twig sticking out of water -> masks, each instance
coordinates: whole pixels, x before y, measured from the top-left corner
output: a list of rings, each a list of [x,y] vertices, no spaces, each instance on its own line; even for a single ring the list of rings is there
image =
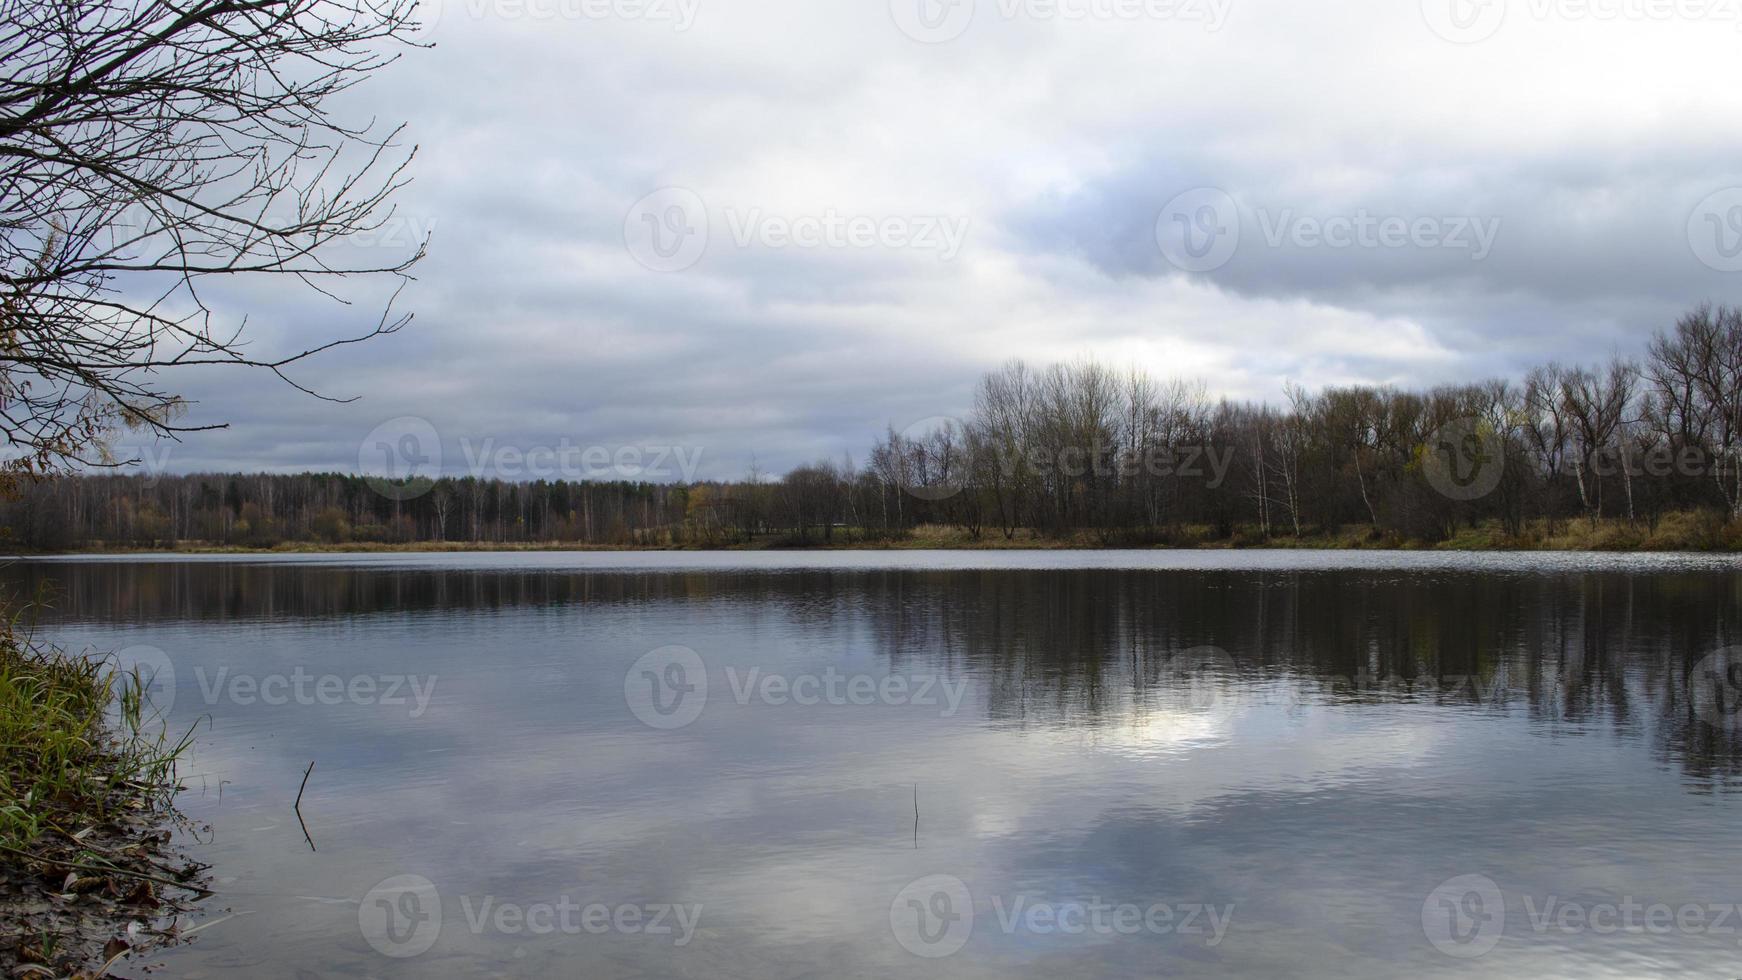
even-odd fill
[[[310,774],[316,763],[312,761],[306,770],[293,808],[298,818],[299,824],[304,831],[305,837],[311,848],[311,852],[316,850],[312,837],[300,812],[300,803]]]
[[[315,765],[313,760],[305,771],[305,773],[293,808],[300,814],[300,803],[310,774]]]
[[[917,848],[917,834],[919,826],[919,810],[917,796],[917,782],[914,786],[913,793],[915,820],[914,829],[914,844],[916,850]]]

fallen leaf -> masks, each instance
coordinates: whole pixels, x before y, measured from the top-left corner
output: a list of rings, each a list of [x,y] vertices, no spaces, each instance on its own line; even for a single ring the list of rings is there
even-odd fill
[[[155,906],[158,902],[150,881],[141,881],[123,900],[125,904],[140,906]]]

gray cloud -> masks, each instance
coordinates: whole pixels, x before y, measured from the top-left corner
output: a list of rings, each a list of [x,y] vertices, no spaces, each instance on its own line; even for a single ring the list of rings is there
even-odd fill
[[[409,414],[430,420],[453,463],[462,439],[510,445],[693,446],[705,450],[701,476],[736,477],[753,455],[774,472],[816,457],[860,456],[881,427],[966,408],[977,373],[1007,358],[1092,356],[1205,378],[1214,393],[1275,400],[1284,381],[1421,384],[1640,350],[1649,331],[1696,301],[1728,299],[1738,276],[1701,263],[1689,232],[1730,233],[1693,215],[1708,194],[1742,184],[1735,137],[1719,127],[1740,97],[1726,75],[1733,33],[1702,22],[1600,23],[1517,12],[1491,40],[1459,46],[1434,35],[1417,4],[1356,3],[1327,11],[1271,0],[1234,0],[1219,31],[1180,21],[1066,21],[982,0],[960,38],[928,45],[902,35],[887,3],[701,0],[689,30],[646,19],[505,17],[515,7],[449,0],[425,50],[347,96],[348,114],[405,120],[421,152],[400,202],[402,232],[433,231],[432,253],[401,300],[419,316],[404,334],[321,356],[295,375],[329,394],[363,396],[350,406],[316,402],[261,376],[223,370],[175,378],[197,403],[188,421],[232,423],[173,447],[169,469],[355,469],[359,442],[379,421]],[[1366,213],[1380,217],[1497,221],[1490,249],[1302,246],[1289,230],[1273,248],[1264,233],[1286,217],[1321,222]],[[1175,195],[1201,185],[1225,189],[1241,208],[1241,245],[1224,266],[1188,276],[1169,265],[1156,241],[1156,216]],[[789,223],[820,217],[966,222],[959,255],[879,242],[813,248],[734,238],[750,214]],[[708,211],[707,250],[682,272],[651,271],[624,244],[631,207],[662,186],[693,190]],[[356,328],[371,312],[251,283],[212,293],[225,315],[249,313],[262,351]]]

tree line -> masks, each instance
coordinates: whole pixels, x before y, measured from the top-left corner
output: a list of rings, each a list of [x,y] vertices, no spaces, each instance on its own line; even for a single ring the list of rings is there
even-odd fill
[[[1103,543],[1161,543],[1188,534],[1270,540],[1336,532],[1352,526],[1395,540],[1439,541],[1465,527],[1492,523],[1514,537],[1580,520],[1620,519],[1650,530],[1670,511],[1700,511],[1726,522],[1742,514],[1742,308],[1697,307],[1654,336],[1639,359],[1614,357],[1597,364],[1544,364],[1516,381],[1496,379],[1413,390],[1384,386],[1288,387],[1281,405],[1211,399],[1205,385],[1087,361],[1036,367],[1014,360],[982,377],[967,414],[883,434],[859,465],[849,457],[799,466],[778,477],[688,483],[445,478],[384,487],[378,478],[342,474],[157,476],[137,473],[83,474],[26,485],[14,500],[0,500],[0,521],[24,547],[163,546],[181,541],[263,548],[283,543],[568,543],[608,546],[719,546],[777,537],[794,545],[898,537],[921,525],[953,525],[972,538],[1087,535]]]
[[[1462,526],[1494,521],[1515,537],[1533,523],[1552,531],[1565,521],[1620,518],[1651,529],[1671,510],[1703,510],[1732,520],[1742,513],[1742,309],[1707,306],[1693,310],[1653,337],[1641,359],[1615,357],[1593,365],[1545,363],[1516,381],[1496,379],[1412,391],[1386,386],[1287,387],[1284,406],[1211,400],[1201,383],[1157,379],[1144,371],[1118,371],[1090,361],[1035,369],[1017,360],[982,378],[970,414],[913,432],[888,432],[869,455],[873,482],[911,488],[895,519],[898,526],[935,520],[983,533],[1092,531],[1109,540],[1163,538],[1197,524],[1225,537],[1247,527],[1263,538],[1331,532],[1354,524],[1409,540],[1442,541]]]

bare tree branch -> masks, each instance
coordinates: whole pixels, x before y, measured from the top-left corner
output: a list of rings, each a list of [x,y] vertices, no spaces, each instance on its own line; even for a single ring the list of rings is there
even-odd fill
[[[349,126],[328,114],[328,100],[399,58],[392,45],[412,45],[414,0],[64,0],[54,3],[0,0],[0,426],[9,447],[0,467],[14,476],[54,473],[78,464],[111,463],[103,442],[117,426],[141,428],[163,438],[219,426],[180,424],[186,404],[164,376],[172,368],[223,364],[261,369],[314,397],[340,401],[291,378],[290,368],[312,355],[400,330],[411,318],[393,310],[411,268],[426,253],[427,234],[382,241],[401,219],[389,200],[404,183],[415,148],[401,147],[402,127]],[[284,354],[245,354],[246,318],[224,327],[198,286],[212,276],[286,276],[346,307],[345,282],[389,277],[401,280],[382,314],[346,335],[303,341]]]

